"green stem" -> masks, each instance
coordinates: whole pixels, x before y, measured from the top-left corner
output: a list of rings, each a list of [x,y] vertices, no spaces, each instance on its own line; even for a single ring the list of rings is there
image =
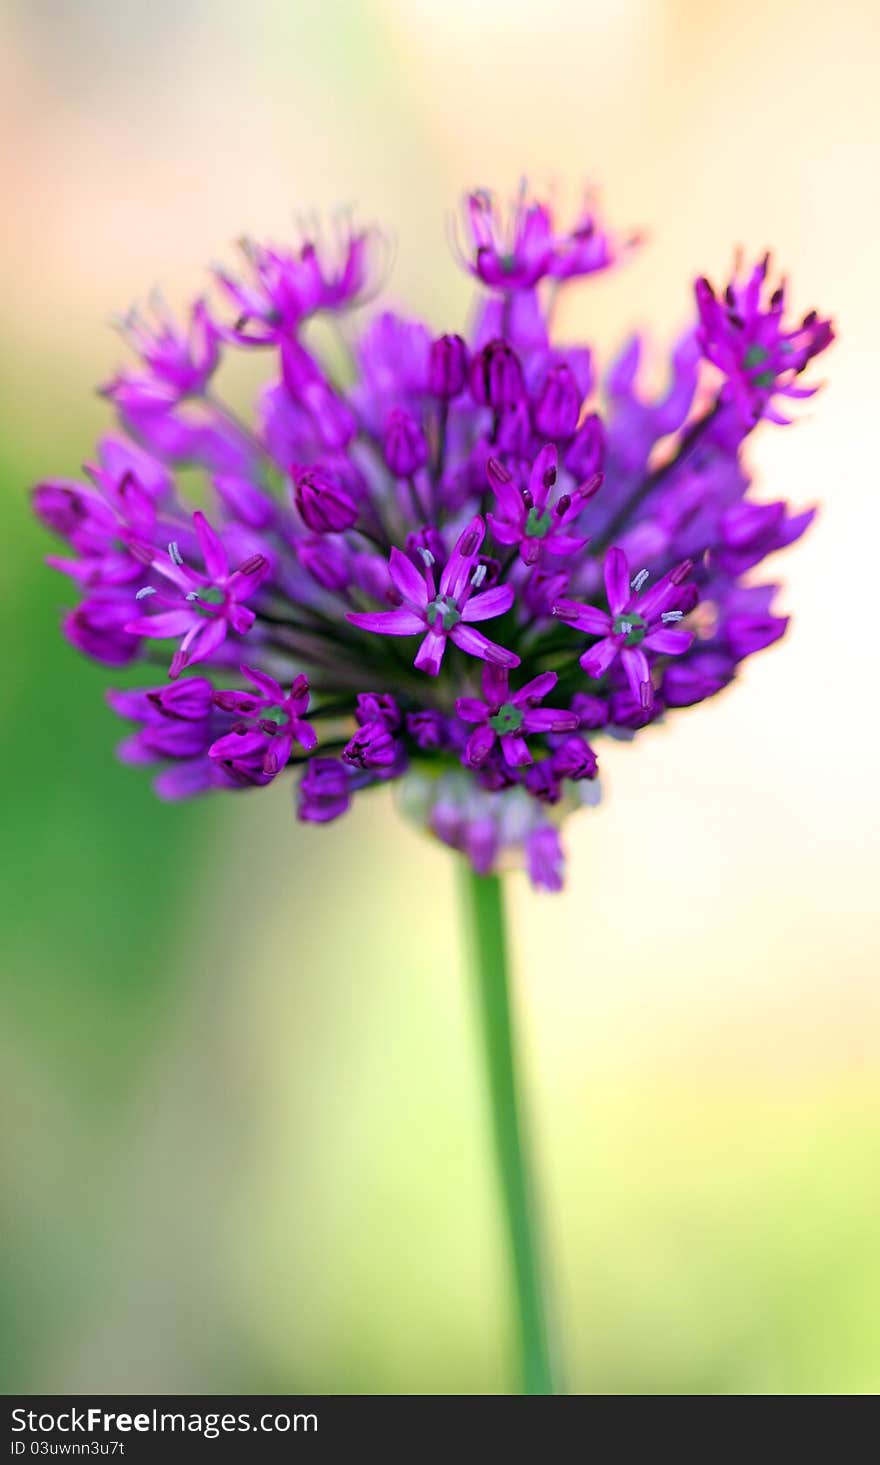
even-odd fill
[[[521,1360],[522,1392],[529,1395],[550,1395],[553,1391],[546,1303],[543,1294],[532,1185],[524,1143],[521,1095],[518,1090],[501,879],[496,875],[480,876],[464,865],[465,899],[469,908],[473,962],[479,1001],[497,1163],[514,1277]]]

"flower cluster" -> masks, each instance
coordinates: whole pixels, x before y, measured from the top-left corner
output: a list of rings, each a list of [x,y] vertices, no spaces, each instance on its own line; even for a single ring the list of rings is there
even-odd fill
[[[218,304],[198,300],[181,326],[161,300],[123,319],[123,331],[138,360],[105,387],[121,428],[100,442],[83,481],[48,479],[34,490],[35,513],[68,547],[48,562],[75,582],[80,599],[64,620],[64,634],[82,653],[113,668],[160,662],[167,676],[158,686],[109,693],[110,706],[136,728],[118,750],[124,761],[159,765],[155,788],[163,798],[265,785],[298,768],[298,817],[317,824],[338,818],[362,789],[404,778],[405,802],[436,835],[486,872],[519,853],[536,886],[559,889],[564,865],[559,829],[564,813],[598,798],[598,736],[628,738],[672,709],[694,705],[729,685],[743,659],[780,638],[788,622],[772,609],[776,585],[754,580],[754,567],[803,533],[813,514],[752,498],[741,447],[760,419],[783,420],[775,401],[810,394],[800,375],[833,334],[814,312],[787,328],[781,288],[765,297],[766,261],[718,298],[704,279],[696,283],[696,320],[673,348],[668,390],[651,400],[639,388],[640,342],[631,340],[599,381],[590,349],[551,340],[551,307],[560,288],[613,265],[627,250],[588,209],[570,230],[559,230],[549,207],[522,194],[507,215],[482,191],[465,201],[462,254],[480,292],[469,334],[433,334],[423,323],[381,310],[346,340],[351,364],[335,373],[313,341],[310,323],[321,314],[341,317],[378,288],[379,235],[343,229],[332,245],[310,238],[291,250],[246,243],[241,274],[217,270]],[[217,385],[228,352],[262,351],[270,370],[250,421],[234,413]],[[185,503],[181,470],[201,478],[198,509]]]

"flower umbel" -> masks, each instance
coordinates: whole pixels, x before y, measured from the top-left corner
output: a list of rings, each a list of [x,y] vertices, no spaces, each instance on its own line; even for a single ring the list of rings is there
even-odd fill
[[[516,857],[540,889],[560,889],[565,864],[559,830],[564,814],[599,799],[596,735],[624,737],[726,688],[744,658],[780,639],[788,620],[772,609],[777,586],[754,579],[756,565],[803,534],[814,513],[752,498],[743,445],[760,420],[787,422],[777,403],[812,395],[801,374],[834,336],[815,311],[786,327],[784,286],[765,296],[768,259],[718,297],[704,278],[695,284],[697,316],[673,348],[671,388],[656,402],[638,390],[639,342],[630,342],[599,383],[589,349],[552,340],[553,300],[575,281],[613,266],[628,249],[588,205],[572,228],[558,227],[551,207],[522,191],[508,214],[484,191],[468,196],[463,262],[484,292],[470,330],[434,335],[424,324],[381,310],[355,338],[353,378],[340,382],[306,336],[312,316],[350,311],[378,288],[381,236],[343,223],[332,246],[311,229],[293,249],[246,242],[242,272],[215,269],[220,301],[196,300],[181,326],[162,301],[123,318],[123,333],[139,360],[106,388],[123,430],[101,441],[86,482],[51,478],[34,489],[34,512],[67,547],[48,562],[71,580],[80,598],[64,620],[64,634],[84,654],[113,667],[156,660],[151,642],[171,641],[165,684],[109,694],[111,708],[136,727],[118,749],[125,762],[158,765],[156,789],[163,798],[268,785],[288,769],[299,770],[298,817],[311,824],[336,820],[367,787],[403,779],[407,803],[428,829],[485,873]],[[239,349],[262,351],[268,374],[252,420],[244,421],[216,392],[225,356]],[[204,509],[186,506],[179,470],[202,472]]]

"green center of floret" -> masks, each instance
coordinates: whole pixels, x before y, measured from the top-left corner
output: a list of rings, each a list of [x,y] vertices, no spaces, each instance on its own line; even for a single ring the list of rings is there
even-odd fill
[[[499,734],[513,733],[519,730],[523,721],[523,712],[510,701],[502,704],[497,713],[489,719],[489,726]]]
[[[532,507],[528,513],[525,528],[526,537],[543,539],[549,531],[552,523],[550,511],[539,512],[536,508]]]
[[[462,618],[455,602],[450,596],[439,596],[427,604],[426,611],[426,618],[429,625],[435,628],[441,628],[445,631],[450,631]]]
[[[744,364],[748,371],[768,360],[768,352],[762,347],[758,345],[753,345],[746,352],[744,358]],[[775,374],[771,369],[752,378],[753,384],[763,389],[769,389],[774,384]]]
[[[644,618],[636,612],[631,611],[617,615],[613,624],[613,634],[626,636],[625,645],[630,646],[637,646],[643,641],[648,632],[648,625]]]

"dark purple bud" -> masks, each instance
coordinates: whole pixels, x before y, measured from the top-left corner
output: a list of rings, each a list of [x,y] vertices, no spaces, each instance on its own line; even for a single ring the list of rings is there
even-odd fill
[[[275,503],[269,495],[249,480],[241,476],[228,474],[214,476],[214,485],[220,497],[233,517],[239,519],[250,527],[258,529],[265,528],[273,522],[277,512]]]
[[[459,394],[466,384],[468,365],[468,354],[466,345],[462,338],[455,334],[446,334],[433,341],[430,351],[428,375],[429,389],[433,395],[447,401]]]
[[[484,763],[478,768],[476,775],[478,783],[484,788],[490,791],[498,791],[515,786],[519,781],[517,773],[509,767],[497,746],[492,750]],[[466,755],[463,761],[467,762]]]
[[[319,584],[331,591],[344,591],[352,580],[350,561],[339,543],[328,540],[314,539],[296,542],[296,551],[300,562]]]
[[[294,469],[295,484],[294,495],[297,508],[307,527],[317,534],[341,532],[351,527],[357,520],[359,512],[358,507],[351,495],[337,483],[320,466],[298,471]]]
[[[106,665],[121,666],[132,662],[140,647],[140,638],[126,631],[125,626],[135,618],[131,597],[120,599],[95,597],[84,601],[64,619],[63,628],[65,636],[82,653]]]
[[[565,455],[565,465],[576,478],[583,480],[589,480],[602,471],[605,457],[605,440],[604,431],[600,417],[593,412],[584,419]]]
[[[40,484],[32,491],[32,506],[36,515],[47,528],[70,541],[82,552],[102,550],[116,530],[115,517],[101,496],[96,491],[72,482],[57,481]]]
[[[299,785],[299,797],[298,816],[301,821],[319,823],[328,822],[344,814],[350,806],[351,799],[348,770],[338,758],[311,758]]]
[[[606,700],[592,694],[584,693],[576,693],[571,700],[572,710],[578,715],[580,726],[588,730],[596,730],[605,726],[609,719],[609,708]]]
[[[371,769],[391,766],[395,761],[397,754],[396,742],[386,723],[380,719],[362,725],[347,744],[342,754],[342,759],[351,766],[362,769]]]
[[[716,653],[707,653],[702,655],[689,656],[670,662],[663,672],[662,691],[665,702],[671,707],[681,707],[694,705],[718,693],[732,680],[734,673],[734,662],[729,658]]]
[[[562,791],[560,779],[549,758],[540,763],[534,764],[526,769],[523,779],[524,785],[530,794],[543,803],[554,804],[560,801]]]
[[[408,534],[405,543],[406,552],[420,571],[424,568],[426,561],[422,551],[427,551],[435,563],[443,564],[447,556],[445,544],[437,528],[432,525],[426,525]]]
[[[472,361],[470,377],[472,394],[479,405],[491,407],[495,411],[505,411],[517,405],[524,395],[524,383],[522,369],[517,355],[506,341],[498,339],[490,342]]]
[[[550,760],[554,772],[558,777],[573,780],[592,779],[597,775],[598,763],[594,751],[584,737],[572,736],[565,739],[553,753]]]
[[[576,431],[581,404],[580,392],[571,369],[565,363],[552,367],[547,376],[534,408],[533,417],[536,432],[551,442],[571,438]]]
[[[246,717],[252,715],[264,705],[263,700],[257,694],[233,689],[216,689],[213,694],[213,702],[220,710]],[[188,681],[183,681],[175,685],[183,688],[188,685]]]
[[[372,722],[382,723],[391,731],[398,731],[402,722],[402,713],[395,699],[391,694],[371,693],[362,693],[357,696],[355,714],[356,721],[362,727]]]
[[[446,747],[448,742],[447,720],[438,711],[427,709],[422,711],[407,714],[405,721],[407,734],[421,751],[434,751]]]
[[[147,701],[158,717],[186,721],[200,721],[208,716],[214,695],[212,685],[206,678],[192,677],[149,691],[145,694]]]
[[[390,413],[386,423],[383,443],[385,459],[391,472],[400,478],[409,478],[426,463],[428,454],[427,441],[420,425],[412,415],[404,409],[397,408]]]

